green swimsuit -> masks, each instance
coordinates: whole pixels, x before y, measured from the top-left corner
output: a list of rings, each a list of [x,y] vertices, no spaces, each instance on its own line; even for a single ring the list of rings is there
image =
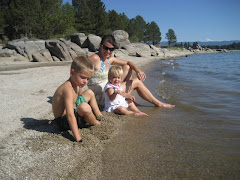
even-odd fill
[[[87,103],[85,99],[82,95],[79,95],[77,98],[76,103],[75,101],[76,107],[82,103],[84,102]]]
[[[64,116],[57,118],[55,118],[56,121],[61,131],[70,130],[70,127],[68,123],[67,117],[65,114]],[[85,127],[86,123],[83,117],[82,117],[78,114],[76,109],[74,107],[74,112],[77,122],[79,128],[81,128]],[[76,103],[75,101],[76,107],[82,103],[85,102],[87,103],[85,99],[82,95],[79,95],[77,98]]]

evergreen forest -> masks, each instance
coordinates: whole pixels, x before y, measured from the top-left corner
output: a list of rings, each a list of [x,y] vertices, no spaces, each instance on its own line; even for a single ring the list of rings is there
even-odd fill
[[[130,41],[133,42],[143,42],[151,44],[159,44],[161,40],[161,34],[160,29],[154,21],[150,22],[146,22],[142,16],[138,15],[134,18],[130,19],[123,13],[118,13],[114,10],[106,11],[105,4],[100,0],[72,0],[72,5],[68,3],[64,4],[63,5],[62,0],[1,0],[0,3],[1,8],[0,15],[0,38],[3,42],[6,41],[25,37],[32,38],[46,39],[53,38],[62,38],[69,39],[71,34],[76,33],[94,34],[100,36],[106,34],[110,34],[115,30],[123,30],[128,32]]]

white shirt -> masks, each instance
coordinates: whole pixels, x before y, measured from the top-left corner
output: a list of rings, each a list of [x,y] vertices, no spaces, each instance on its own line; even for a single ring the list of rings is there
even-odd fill
[[[122,95],[118,94],[116,96],[114,100],[112,102],[109,98],[107,93],[107,89],[112,88],[115,90],[113,91],[119,90],[123,91],[122,90],[121,84],[120,84],[117,86],[113,85],[113,84],[109,82],[105,85],[104,89],[105,103],[104,111],[111,112],[112,112],[117,108],[120,106],[125,107],[123,108],[128,108],[128,104],[124,97]]]

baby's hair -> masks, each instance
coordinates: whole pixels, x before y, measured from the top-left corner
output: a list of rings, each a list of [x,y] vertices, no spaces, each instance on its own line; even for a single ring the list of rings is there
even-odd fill
[[[94,65],[92,63],[87,57],[83,56],[80,56],[76,57],[73,61],[71,65],[71,69],[73,69],[78,72],[79,71],[83,70],[84,69],[85,69],[91,72],[92,74],[94,71]]]
[[[121,66],[119,66],[113,65],[115,66],[111,66],[108,73],[108,79],[110,82],[110,78],[114,76],[117,76],[122,77],[123,71]]]

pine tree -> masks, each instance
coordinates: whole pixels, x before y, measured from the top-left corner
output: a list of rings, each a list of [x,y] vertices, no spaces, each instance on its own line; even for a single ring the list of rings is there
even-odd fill
[[[146,30],[146,23],[144,19],[140,16],[139,15],[134,18],[130,19],[127,30],[128,34],[129,32],[130,40],[133,42],[139,42],[144,40],[144,34]]]
[[[22,36],[29,36],[31,37],[34,30],[38,23],[38,15],[40,7],[40,4],[38,0],[13,0],[9,2],[8,6],[5,12],[5,22],[6,22],[4,31],[7,36],[11,39],[16,39],[21,37]]]
[[[174,31],[171,29],[170,28],[166,34],[166,38],[168,41],[168,43],[169,47],[172,43],[176,43],[177,42],[177,38]]]
[[[79,32],[96,34],[101,36],[101,35],[105,34],[106,29],[108,26],[108,17],[106,12],[104,3],[100,0],[73,0],[72,2],[76,14],[76,18],[75,27]]]
[[[114,10],[112,10],[108,12],[109,22],[109,29],[113,30],[111,31],[117,30],[121,30],[123,27],[121,20],[121,18],[119,14]]]
[[[161,40],[161,33],[159,28],[157,24],[153,21],[152,22],[147,24],[144,38],[144,42],[154,44],[152,45],[159,44]]]

